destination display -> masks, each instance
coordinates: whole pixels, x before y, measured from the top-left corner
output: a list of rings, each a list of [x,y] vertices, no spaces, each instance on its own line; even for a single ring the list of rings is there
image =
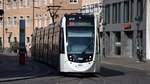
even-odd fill
[[[94,26],[94,20],[92,19],[82,18],[78,17],[80,18],[68,18],[67,23],[67,27],[80,26]]]
[[[90,22],[75,22],[72,21],[68,22],[67,26],[95,26]]]

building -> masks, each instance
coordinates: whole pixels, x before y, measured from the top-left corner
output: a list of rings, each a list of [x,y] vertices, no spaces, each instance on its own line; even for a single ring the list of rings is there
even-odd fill
[[[104,0],[104,12],[103,10],[104,16],[104,21],[103,23],[104,27],[103,31],[104,43],[104,54],[105,56],[114,57],[125,57],[137,59],[139,55],[138,53],[140,53],[140,56],[143,56],[143,58],[148,59],[150,59],[150,18],[150,0]]]
[[[101,7],[102,9],[101,5],[102,7],[102,1],[104,0],[82,0],[82,7],[81,12],[84,13],[100,13],[101,11]]]
[[[82,0],[1,0],[0,3],[0,7],[4,9],[4,18],[2,22],[1,20],[0,27],[0,43],[1,41],[4,48],[8,48],[10,47],[10,43],[15,42],[19,43],[19,22],[21,19],[25,20],[26,24],[26,45],[31,44],[31,37],[32,33],[35,28],[39,28],[43,27],[43,28],[52,23],[52,19],[51,18],[50,13],[48,10],[48,6],[52,6],[51,7],[58,5],[56,6],[61,6],[57,12],[56,14],[55,21],[57,21],[58,22],[63,15],[64,14],[66,13],[79,12],[79,10],[81,6],[81,2]],[[53,9],[50,10],[53,11]],[[4,3],[2,2],[4,1]]]

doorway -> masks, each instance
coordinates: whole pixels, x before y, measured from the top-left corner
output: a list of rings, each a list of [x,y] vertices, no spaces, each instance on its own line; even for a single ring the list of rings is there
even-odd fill
[[[132,31],[128,31],[123,34],[125,34],[125,38],[124,43],[125,44],[124,49],[125,49],[124,52],[124,56],[126,56],[132,58],[133,56],[133,32]]]
[[[115,56],[121,56],[121,32],[114,32],[114,52]]]

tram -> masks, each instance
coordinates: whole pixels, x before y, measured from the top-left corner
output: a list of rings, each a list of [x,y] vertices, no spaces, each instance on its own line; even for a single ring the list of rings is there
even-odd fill
[[[65,14],[62,18],[59,26],[56,26],[50,25],[45,28],[36,29],[33,33],[32,38],[32,44],[31,53],[33,57],[34,60],[40,61],[50,65],[54,67],[61,72],[84,73],[93,73],[100,72],[100,62],[101,58],[99,54],[99,42],[97,25],[97,21],[94,15],[82,14]]]

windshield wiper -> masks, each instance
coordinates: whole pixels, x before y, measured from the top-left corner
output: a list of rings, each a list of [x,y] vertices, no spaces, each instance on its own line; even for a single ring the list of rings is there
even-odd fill
[[[88,45],[82,52],[81,55],[84,55],[89,48],[90,48],[93,43],[93,39]]]
[[[93,40],[92,40],[91,40],[87,47],[82,51],[81,55],[84,55],[87,50],[89,49],[87,48],[90,48],[93,43]],[[93,37],[94,35],[94,31],[92,34],[92,39],[95,37]]]

